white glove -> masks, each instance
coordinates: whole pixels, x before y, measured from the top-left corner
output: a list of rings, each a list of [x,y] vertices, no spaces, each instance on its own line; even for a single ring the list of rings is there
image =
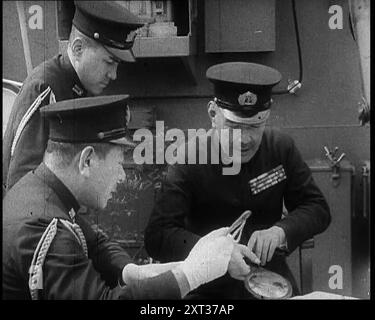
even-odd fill
[[[136,283],[141,280],[153,277],[173,269],[180,265],[183,262],[170,262],[172,263],[156,264],[138,265],[131,263],[126,265],[123,269],[122,274],[123,282],[128,285],[132,283]]]
[[[184,273],[190,285],[190,290],[193,290],[203,284],[211,281],[222,276],[227,272],[228,266],[232,253],[235,244],[233,238],[228,233],[229,228],[223,228],[213,231],[200,239],[193,248],[186,259],[181,263],[180,268]]]

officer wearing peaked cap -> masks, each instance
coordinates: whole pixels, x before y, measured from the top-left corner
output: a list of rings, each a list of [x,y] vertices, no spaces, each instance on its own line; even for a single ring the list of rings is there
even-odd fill
[[[36,67],[28,77],[24,80],[22,88],[14,103],[3,140],[3,185],[8,190],[24,175],[29,171],[35,169],[42,160],[48,137],[48,122],[43,121],[38,111],[43,106],[53,102],[83,97],[100,95],[112,80],[116,79],[118,64],[122,62],[131,62],[135,61],[132,49],[137,29],[141,27],[144,23],[116,1],[75,1],[74,14],[67,50]],[[69,5],[69,1],[62,4]]]
[[[132,14],[116,1],[75,1],[76,9],[73,20],[73,24],[80,32],[104,45],[104,47],[120,60],[131,62],[136,61],[132,51],[132,47],[136,36],[135,30],[145,25],[140,19]]]
[[[69,143],[111,143],[132,146],[136,145],[131,140],[128,134],[127,125],[130,120],[130,112],[127,103],[129,95],[119,95],[117,96],[103,96],[82,98],[78,100],[67,100],[41,108],[40,112],[49,122],[50,126],[49,139],[51,141]]]
[[[254,63],[240,62],[229,62],[212,66],[207,71],[206,76],[213,85],[213,98],[208,104],[208,113],[212,126],[209,132],[207,144],[201,145],[198,137],[192,144],[190,140],[185,147],[187,151],[185,165],[173,165],[169,167],[167,176],[159,194],[145,232],[145,247],[149,254],[154,258],[164,262],[183,258],[200,238],[215,228],[232,224],[245,210],[250,210],[252,214],[244,227],[240,241],[255,253],[264,267],[280,274],[292,282],[294,294],[298,293],[297,285],[285,261],[285,256],[292,252],[304,241],[325,230],[330,222],[330,213],[326,200],[312,178],[311,171],[302,158],[291,137],[277,130],[265,127],[272,106],[272,88],[281,81],[281,73],[270,67]],[[238,252],[229,263],[227,275],[200,288],[187,296],[192,299],[199,298],[249,299],[254,298],[246,289],[243,282],[251,267],[244,263],[242,254]],[[188,164],[189,150],[194,150],[196,155],[208,160],[206,164]],[[223,169],[240,161],[239,171],[225,175]],[[222,135],[223,131],[233,132],[235,128],[240,130],[239,143],[235,143],[236,134]],[[240,158],[230,157],[228,150],[234,153],[240,154]],[[283,218],[283,202],[289,214]],[[219,164],[212,159],[220,159]],[[195,150],[190,146],[196,146]]]
[[[271,97],[272,87],[281,82],[281,74],[275,69],[262,65],[251,63],[238,62],[236,63],[225,63],[213,66],[208,69],[206,73],[207,78],[214,84],[214,100],[219,107],[224,110],[225,115],[234,119],[241,118],[241,123],[246,123],[246,118],[251,119],[254,115],[258,115],[251,121],[263,122],[269,113],[271,105]]]
[[[50,125],[48,145],[41,165],[21,178],[6,195],[3,202],[3,299],[10,299],[155,299],[177,299],[183,297],[191,290],[226,273],[229,259],[235,245],[232,238],[227,236],[228,227],[216,230],[203,238],[186,259],[168,264],[156,264],[141,266],[134,265],[124,250],[116,243],[110,241],[99,229],[93,230],[80,214],[80,207],[84,206],[95,210],[104,208],[116,187],[117,182],[125,178],[124,165],[124,148],[135,147],[126,131],[129,115],[127,107],[128,95],[114,96],[90,97],[61,101],[41,108],[42,116]]]

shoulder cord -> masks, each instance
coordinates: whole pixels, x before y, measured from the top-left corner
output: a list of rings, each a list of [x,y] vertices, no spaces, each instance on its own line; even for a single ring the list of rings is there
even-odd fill
[[[17,143],[24,128],[31,117],[35,112],[38,108],[40,104],[45,98],[51,90],[51,88],[49,87],[44,91],[36,98],[22,118],[18,127],[12,144],[11,151],[11,157],[14,153],[15,149]]]
[[[30,293],[32,300],[38,300],[38,289],[43,289],[43,280],[42,267],[48,250],[56,234],[57,228],[57,223],[58,219],[54,218],[50,223],[43,234],[40,240],[34,253],[33,257],[29,271],[29,287]]]
[[[60,221],[65,227],[71,231],[78,241],[82,247],[86,256],[87,258],[88,256],[88,252],[86,240],[84,236],[83,232],[79,225],[77,223],[73,223],[67,220],[60,219]]]
[[[68,230],[72,232],[75,237],[82,247],[87,258],[88,254],[87,244],[82,230],[78,224],[69,222],[68,220],[54,218],[48,226],[42,236],[40,240],[34,253],[31,265],[29,271],[29,287],[30,293],[32,300],[38,300],[38,290],[43,289],[43,276],[42,267],[47,254],[49,248],[56,234],[57,230],[57,222],[60,221]]]

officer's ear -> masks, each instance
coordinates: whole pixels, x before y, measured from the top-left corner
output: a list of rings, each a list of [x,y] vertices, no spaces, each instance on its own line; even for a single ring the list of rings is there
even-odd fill
[[[79,57],[82,56],[83,51],[84,47],[83,40],[81,38],[77,37],[73,40],[73,41],[71,45],[71,49],[73,54],[75,57]]]
[[[212,127],[214,127],[216,126],[216,122],[215,118],[217,114],[217,106],[215,102],[214,101],[210,101],[208,104],[208,114],[211,121]]]
[[[90,176],[90,172],[93,168],[94,163],[95,161],[95,157],[96,157],[94,148],[91,146],[87,146],[81,151],[78,162],[78,167],[79,173],[83,176],[87,178]]]

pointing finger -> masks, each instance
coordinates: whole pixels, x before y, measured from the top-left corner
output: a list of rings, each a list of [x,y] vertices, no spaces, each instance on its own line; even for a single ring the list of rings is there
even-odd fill
[[[241,245],[241,252],[243,256],[247,258],[253,263],[258,265],[260,264],[260,260],[259,259],[248,247]]]
[[[264,240],[262,237],[258,236],[256,240],[256,248],[255,252],[258,258],[261,259],[262,255],[263,242]]]
[[[261,261],[262,265],[266,265],[265,264],[267,260],[267,256],[270,244],[270,240],[271,239],[267,238],[263,241],[263,244],[261,254]]]
[[[258,232],[256,230],[251,236],[248,242],[248,248],[253,251],[255,243],[256,243],[256,240]]]

